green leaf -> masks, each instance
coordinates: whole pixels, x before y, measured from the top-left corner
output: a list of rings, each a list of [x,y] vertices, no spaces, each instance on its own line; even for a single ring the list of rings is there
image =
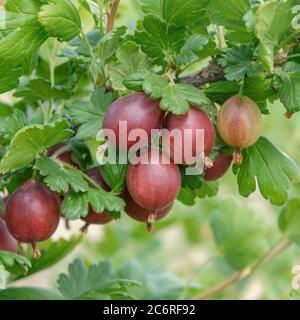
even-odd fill
[[[52,87],[50,82],[43,79],[35,79],[29,81],[26,85],[19,87],[14,94],[15,97],[19,97],[23,98],[27,102],[32,102],[40,100],[43,101],[47,101],[51,99],[68,99],[72,96],[68,89],[56,86]]]
[[[0,265],[3,265],[5,269],[11,273],[16,274],[26,274],[31,266],[31,264],[29,260],[24,257],[23,256],[12,253],[5,251],[1,251],[0,249]]]
[[[210,0],[207,8],[208,14],[210,18],[211,23],[231,28],[238,29],[245,29],[245,24],[243,19],[244,15],[250,10],[249,0],[229,0],[225,1],[221,0]]]
[[[20,66],[26,67],[40,46],[47,38],[47,34],[44,29],[37,20],[37,14],[41,4],[33,0],[28,0],[26,7],[20,0],[9,0],[5,2],[6,11],[6,19],[4,28],[2,30],[6,35],[0,39],[0,45],[1,49],[0,54],[0,66],[1,74],[0,79],[3,80],[7,79],[8,81],[6,85],[1,84],[2,88],[10,89],[16,85],[17,79],[21,74]],[[8,74],[9,70],[16,72],[16,74]]]
[[[116,55],[117,61],[109,64],[109,73],[113,88],[116,90],[124,90],[126,89],[122,81],[132,74],[149,68],[149,64],[146,56],[140,49],[137,44],[131,41],[129,41],[124,44],[117,50]]]
[[[292,289],[294,290],[291,290],[289,297],[290,300],[294,300],[296,301],[300,300],[300,289],[296,290],[297,289]]]
[[[89,201],[93,209],[96,213],[101,213],[105,211],[106,213],[114,218],[120,218],[121,213],[123,210],[125,206],[125,202],[120,198],[111,192],[107,192],[102,189],[90,188],[88,191],[88,195]]]
[[[205,45],[209,42],[207,38],[199,34],[195,34],[193,35],[192,35],[188,38],[183,46],[180,50],[180,54],[177,56],[176,61],[178,65],[186,66],[191,64],[198,60],[201,53]]]
[[[296,112],[300,111],[300,64],[293,62],[288,62],[274,79],[274,87],[278,90],[279,94],[280,100],[284,105],[288,112]]]
[[[61,211],[64,217],[69,220],[76,220],[81,218],[79,217],[86,217],[88,213],[89,198],[87,193],[80,193],[70,192],[65,196],[61,207]]]
[[[49,37],[56,37],[60,41],[69,41],[79,35],[81,31],[81,24],[80,17],[77,10],[74,6],[71,1],[67,0],[46,0],[47,4],[42,5],[40,11],[38,15],[38,19],[48,33]]]
[[[8,288],[4,290],[0,290],[0,300],[62,300],[61,296],[54,291],[52,290],[39,288],[29,287],[15,287],[17,288],[11,287],[13,288]]]
[[[163,91],[162,99],[160,103],[161,109],[176,114],[184,114],[188,112],[191,104],[195,106],[204,107],[210,103],[209,99],[205,95],[202,91],[189,84],[185,84],[181,83],[182,84],[176,84],[167,86]]]
[[[124,164],[120,164],[118,163],[114,164],[106,163],[100,167],[101,174],[105,180],[111,188],[113,192],[117,194],[121,193],[124,189],[126,184],[126,176],[128,165]]]
[[[258,184],[259,189],[263,197],[268,200],[273,204],[279,206],[284,204],[287,200],[289,187],[291,183],[295,183],[300,181],[300,174],[299,169],[294,162],[280,151],[269,141],[265,138],[261,137],[256,144],[248,149],[244,150],[243,155],[244,156],[243,163],[238,169],[238,174],[237,178],[240,194],[247,197],[256,190],[256,184]]]
[[[133,280],[115,277],[111,269],[111,264],[107,261],[100,262],[99,264],[90,266],[89,268],[85,267],[82,261],[77,259],[69,265],[68,274],[60,274],[58,280],[59,290],[65,298],[70,300],[79,299],[113,299],[114,295],[126,294],[130,289],[142,285],[138,282]]]
[[[162,15],[163,19],[170,24],[172,23],[178,25],[184,25],[182,26],[191,25],[197,23],[204,16],[208,2],[208,0],[161,0],[160,3]]]
[[[211,182],[205,182],[204,180],[202,187],[195,190],[195,193],[198,198],[204,198],[208,197],[210,198],[214,197],[218,194],[219,188],[219,184],[217,181]]]
[[[256,102],[260,109],[263,114],[269,114],[269,112],[267,108],[267,100],[276,96],[276,92],[272,85],[272,79],[266,79],[264,75],[265,74],[259,73],[252,77],[247,77],[245,80],[244,89],[243,91],[246,96],[251,98],[252,100]]]
[[[120,46],[123,40],[122,38],[126,31],[126,27],[123,26],[118,28],[115,30],[108,33],[102,38],[100,40],[97,44],[94,51],[94,55],[91,62],[90,71],[95,81],[97,81],[98,85],[104,85],[104,79],[102,79],[102,83],[98,83],[99,81],[98,76],[103,72],[101,70],[108,60],[115,54],[117,50]],[[101,76],[103,77],[103,73]]]
[[[144,13],[154,15],[161,19],[165,20],[169,24],[173,24],[185,26],[189,26],[194,24],[198,22],[205,17],[205,13],[206,7],[208,3],[208,0],[142,0],[142,9]]]
[[[102,123],[103,117],[107,109],[112,103],[112,93],[106,93],[104,88],[96,88],[91,97],[91,101],[87,102],[78,103],[72,106],[69,110],[71,116],[76,125],[80,125],[76,137],[79,139],[86,140],[90,138],[95,139],[97,134],[102,127]]]
[[[227,100],[231,97],[239,92],[240,87],[238,83],[234,81],[217,81],[219,82],[211,83],[208,88],[205,89],[205,94],[213,101],[221,105]]]
[[[262,256],[269,247],[269,236],[268,238],[269,226],[268,221],[255,211],[251,211],[247,208],[236,203],[231,200],[229,201],[222,201],[222,205],[212,214],[210,219],[215,241],[221,253],[230,265],[239,270],[250,264]]]
[[[5,173],[23,168],[30,164],[35,159],[38,154],[42,153],[52,146],[71,136],[72,132],[69,128],[69,125],[66,119],[61,119],[55,122],[45,125],[32,125],[25,127],[17,132],[17,133],[11,141],[9,149],[1,161],[0,166],[0,173]]]
[[[45,177],[44,181],[49,188],[53,191],[59,193],[64,192],[62,193],[67,193],[70,188],[75,192],[83,192],[88,190],[88,183],[84,179],[80,172],[75,168],[65,168],[56,161],[52,159],[48,158],[42,155],[36,162],[35,167],[39,171],[41,175]]]
[[[225,69],[224,69],[227,80],[234,80],[238,81],[242,80],[246,76],[252,76],[261,71],[262,66],[254,61],[253,50],[250,46],[239,46],[241,47],[236,47],[228,49],[223,57],[219,60],[221,64]]]
[[[27,122],[27,120],[24,113],[16,108],[11,116],[2,118],[3,119],[0,118],[1,127],[0,130],[2,136],[6,139],[10,141],[14,136],[17,132],[25,126]]]
[[[300,200],[298,199],[292,199],[287,202],[284,208],[283,208],[279,217],[279,227],[282,232],[283,232],[284,236],[291,240],[299,245],[300,243]]]
[[[19,77],[23,74],[23,70],[20,66],[16,66],[12,64],[7,64],[3,66],[1,64],[0,73],[0,93],[3,93],[11,90],[17,87],[19,83]]]
[[[267,71],[273,71],[274,55],[281,47],[290,35],[295,32],[292,26],[292,22],[294,15],[292,9],[297,3],[297,1],[291,0],[287,1],[282,0],[278,1],[271,1],[262,3],[259,7],[256,13],[256,36],[260,40],[259,51],[260,59]]]
[[[144,18],[143,25],[145,30],[136,32],[135,37],[135,41],[140,44],[143,50],[152,60],[154,64],[161,65],[165,65],[167,62],[171,62],[184,44],[186,36],[186,29],[172,25],[169,26],[165,21],[161,20],[156,17],[152,15],[148,15]]]
[[[84,236],[80,235],[78,236],[74,236],[68,239],[60,239],[56,241],[49,240],[41,243],[39,247],[41,251],[42,255],[40,259],[32,259],[31,264],[32,266],[29,271],[26,275],[26,277],[33,274],[41,271],[45,269],[49,268],[65,258],[68,254],[72,252],[81,241]]]

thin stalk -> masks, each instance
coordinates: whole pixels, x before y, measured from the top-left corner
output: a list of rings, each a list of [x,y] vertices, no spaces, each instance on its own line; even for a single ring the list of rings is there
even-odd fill
[[[219,49],[220,48],[227,48],[227,45],[224,34],[224,30],[223,27],[219,26],[214,26],[214,28],[218,42]]]
[[[279,244],[272,248],[256,262],[253,264],[244,268],[227,279],[221,282],[212,288],[207,291],[200,294],[196,296],[196,300],[204,300],[210,298],[216,294],[221,292],[232,285],[240,281],[253,274],[256,270],[264,265],[270,261],[291,246],[292,242],[293,241],[287,240],[279,242]]]
[[[113,0],[112,4],[111,4],[109,13],[108,18],[106,30],[106,33],[110,32],[113,29],[115,21],[117,14],[118,9],[120,2],[120,0]]]

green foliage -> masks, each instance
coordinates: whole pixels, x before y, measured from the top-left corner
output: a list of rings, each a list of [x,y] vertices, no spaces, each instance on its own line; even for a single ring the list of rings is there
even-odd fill
[[[100,129],[101,129],[103,117],[106,110],[112,103],[112,95],[109,93],[105,93],[104,89],[100,88],[94,91],[91,96],[90,101],[86,102],[80,102],[72,106],[69,111],[72,117],[75,124],[80,125],[76,135],[76,138],[85,140],[90,139],[95,139]]]
[[[32,125],[25,127],[17,132],[17,133],[11,141],[9,148],[2,160],[0,164],[0,169],[1,173],[5,173],[23,168],[30,164],[35,159],[37,155],[43,152],[48,148],[71,136],[72,132],[69,128],[67,120],[62,118],[62,119],[48,125]]]
[[[279,225],[280,229],[286,237],[293,241],[299,245],[300,243],[300,217],[299,212],[300,206],[300,202],[297,198],[292,200],[288,201],[285,206],[282,210],[279,219]]]
[[[222,255],[223,255],[230,265],[239,270],[249,265],[262,256],[269,247],[268,239],[267,235],[269,231],[268,229],[268,225],[261,216],[252,211],[246,210],[237,204],[230,202],[224,202],[221,208],[212,214],[210,219],[216,243]]]
[[[275,88],[279,90],[279,97],[288,112],[296,112],[300,110],[300,97],[298,89],[297,89],[300,84],[300,65],[294,62],[290,62],[285,65],[280,73],[276,76],[274,80],[274,84]]]
[[[67,0],[48,0],[46,4],[42,5],[38,15],[38,19],[45,29],[49,37],[57,37],[59,41],[68,41],[79,35],[81,31],[81,23],[79,15],[77,10],[74,6],[71,1]]]
[[[0,249],[0,265],[4,266],[5,269],[13,274],[26,274],[31,266],[31,264],[29,260],[24,257],[23,256],[12,253],[5,251],[1,251]]]
[[[51,159],[44,156],[42,156],[35,162],[35,168],[39,171],[41,175],[45,177],[44,181],[47,186],[53,191],[59,193],[64,192],[62,193],[67,193],[70,188],[76,192],[84,192],[88,190],[88,183],[84,179],[79,170],[71,167],[66,168],[62,165],[56,161]]]
[[[123,210],[125,205],[124,201],[111,192],[107,192],[100,188],[90,188],[85,192],[70,192],[64,199],[62,206],[62,213],[64,217],[70,220],[75,220],[81,217],[86,217],[88,213],[88,209],[89,203],[93,209],[96,213],[100,213],[104,212],[113,217],[114,218],[119,218]]]
[[[256,184],[258,184],[259,189],[264,198],[268,200],[273,204],[278,205],[283,205],[288,199],[288,191],[290,183],[294,183],[299,182],[300,176],[299,169],[295,163],[289,158],[278,150],[272,143],[262,136],[256,144],[243,152],[244,159],[241,167],[237,169],[238,173],[237,178],[240,194],[247,197],[256,190]]]
[[[124,278],[119,278],[112,272],[110,263],[106,261],[101,262],[97,265],[93,265],[88,268],[85,266],[81,260],[77,259],[73,263],[69,265],[68,274],[61,274],[58,279],[59,290],[65,299],[79,300],[108,299],[112,300],[117,299],[135,299],[130,293],[130,289],[140,285],[140,283],[136,281]]]

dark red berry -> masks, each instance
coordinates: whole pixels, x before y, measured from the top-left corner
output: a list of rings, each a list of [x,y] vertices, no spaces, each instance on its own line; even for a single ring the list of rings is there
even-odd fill
[[[215,139],[215,132],[214,127],[212,123],[207,114],[203,111],[195,107],[191,107],[189,112],[184,115],[179,115],[169,114],[166,120],[166,124],[165,128],[171,131],[175,129],[179,129],[181,133],[183,143],[178,146],[172,138],[170,141],[170,145],[168,139],[163,139],[164,149],[167,153],[170,148],[170,155],[173,160],[178,160],[182,164],[190,165],[195,163],[196,152],[197,142],[199,145],[199,141],[197,141],[196,135],[197,129],[202,129],[204,132],[204,150],[199,150],[202,152],[208,157],[214,145]],[[192,146],[192,153],[190,156],[184,157],[184,146]],[[187,133],[184,137],[184,134],[187,129],[192,129],[192,134],[190,137]],[[177,150],[181,151],[181,157],[176,155]]]
[[[180,190],[181,184],[181,179],[179,167],[173,163],[168,163],[169,159],[168,156],[163,153],[158,149],[153,148],[150,150],[146,150],[141,153],[140,160],[141,160],[138,164],[130,165],[126,176],[128,190],[131,196],[138,204],[154,213],[161,209],[171,205],[176,198]]]
[[[217,123],[218,131],[222,139],[230,146],[236,148],[236,152],[234,156],[234,162],[240,164],[242,161],[241,149],[250,147],[252,145],[257,141],[261,134],[262,126],[262,115],[256,103],[249,98],[244,96],[234,96],[225,102],[221,108],[217,118]]]
[[[31,243],[35,249],[35,256],[39,258],[40,254],[36,246],[38,241],[43,241],[50,238],[57,228],[60,217],[60,208],[55,194],[46,186],[33,180],[29,180],[12,195],[9,199],[6,206],[6,220],[7,226],[12,235],[20,242]]]
[[[6,251],[14,253],[18,253],[18,241],[12,236],[7,228],[6,223],[2,220],[0,218],[0,250]]]
[[[125,208],[125,212],[133,219],[140,222],[143,222],[147,223],[147,228],[150,232],[152,229],[152,224],[162,219],[171,211],[173,204],[173,203],[165,208],[159,210],[155,213],[152,212],[142,207],[134,201],[127,190],[122,193],[122,197],[124,200],[126,204]]]
[[[204,177],[206,181],[214,181],[220,179],[227,172],[231,165],[233,159],[232,155],[227,155],[223,153],[220,153],[214,161],[214,163],[213,167],[205,169],[205,173]]]
[[[105,213],[96,213],[91,206],[90,204],[88,214],[87,216],[82,218],[82,220],[86,222],[86,224],[82,229],[82,231],[86,231],[89,225],[92,224],[100,224],[98,225],[106,224],[112,221],[114,219]],[[111,190],[103,178],[100,173],[99,168],[95,167],[97,168],[93,168],[86,171],[86,174],[96,182],[97,182],[99,186],[103,188],[106,192]]]
[[[120,98],[111,105],[105,115],[103,123],[103,129],[112,129],[115,134],[117,147],[118,147],[121,140],[119,133],[119,126],[121,121],[126,121],[128,135],[132,129],[144,129],[148,136],[148,140],[145,145],[149,143],[151,135],[151,129],[159,129],[162,127],[162,123],[164,116],[164,112],[159,107],[159,100],[151,100],[145,93],[135,93],[130,95]],[[122,150],[127,150],[139,140],[129,141],[128,136],[124,136],[124,141],[120,146]]]

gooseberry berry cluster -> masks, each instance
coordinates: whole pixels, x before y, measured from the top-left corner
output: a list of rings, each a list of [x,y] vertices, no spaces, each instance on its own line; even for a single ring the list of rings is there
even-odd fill
[[[203,176],[205,180],[212,181],[221,178],[229,169],[233,161],[238,164],[242,162],[241,149],[248,147],[255,143],[260,135],[262,120],[261,114],[256,104],[250,99],[244,96],[235,96],[226,101],[220,110],[216,120],[216,131],[214,121],[201,108],[191,107],[188,113],[184,115],[165,114],[160,108],[158,100],[153,100],[144,93],[135,93],[116,100],[107,110],[103,123],[103,129],[112,129],[116,136],[116,146],[126,152],[136,141],[119,135],[119,127],[122,120],[127,122],[128,132],[134,129],[143,129],[150,136],[151,130],[164,128],[168,130],[178,129],[182,132],[186,129],[192,129],[192,135],[182,141],[181,149],[184,150],[186,144],[192,146],[193,157],[187,158],[182,157],[182,166],[194,166],[193,160],[196,155],[196,129],[202,129],[204,133],[204,154],[209,161],[205,161]],[[180,191],[182,180],[179,166],[173,162],[177,149],[171,140],[169,146],[169,155],[164,150],[164,142],[153,147],[149,138],[138,152],[139,162],[129,165],[126,177],[126,187],[119,196],[126,202],[125,211],[131,218],[147,224],[147,229],[151,231],[154,222],[163,218],[169,213]],[[66,194],[56,194],[45,185],[37,179],[30,179],[5,200],[5,207],[0,224],[0,249],[18,253],[18,243],[32,243],[36,259],[41,256],[36,243],[50,238],[58,226],[61,214],[61,200]],[[90,224],[106,224],[114,220],[107,212],[96,213],[90,205],[87,216],[81,219],[86,223],[81,230],[85,232]],[[80,169],[79,165],[72,159],[72,154],[70,150],[64,151],[64,144],[59,144],[49,149],[46,155],[51,156],[62,150],[58,155],[59,160]],[[212,161],[209,157],[214,148],[217,132],[226,144],[236,149],[230,155],[221,151]],[[101,175],[98,167],[92,167],[84,173],[105,191],[111,191],[110,187]]]

